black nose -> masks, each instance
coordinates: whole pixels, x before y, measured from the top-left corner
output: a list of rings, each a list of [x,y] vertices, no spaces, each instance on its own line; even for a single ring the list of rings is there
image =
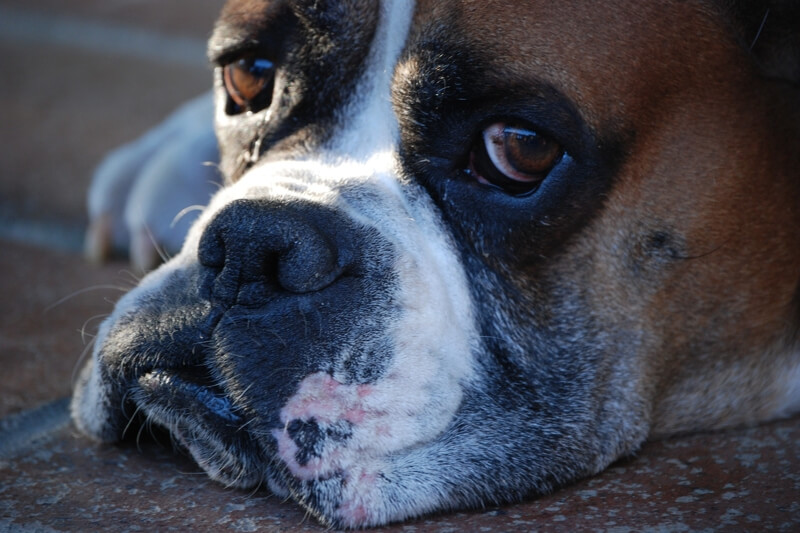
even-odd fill
[[[306,293],[321,290],[335,281],[352,261],[351,245],[347,244],[352,224],[330,210],[317,205],[288,203],[272,200],[239,199],[231,203],[219,212],[205,230],[200,240],[198,254],[200,264],[214,271],[213,295],[224,300],[233,299],[249,286],[257,285],[295,293]]]

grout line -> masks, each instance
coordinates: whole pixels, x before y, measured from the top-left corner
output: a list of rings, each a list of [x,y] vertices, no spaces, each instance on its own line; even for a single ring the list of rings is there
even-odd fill
[[[58,430],[68,424],[70,420],[69,409],[70,398],[65,398],[10,416],[0,420],[0,459],[10,458],[28,447],[32,442]]]
[[[207,68],[209,64],[205,54],[206,44],[204,40],[186,37],[178,37],[134,27],[96,21],[92,21],[70,16],[46,15],[30,11],[0,6],[0,41],[65,46],[100,54],[126,56],[158,63]]]
[[[0,238],[11,241],[53,250],[74,253],[83,251],[83,241],[85,226],[81,224],[70,224],[64,221],[52,221],[28,219],[21,219],[5,212],[0,204]]]

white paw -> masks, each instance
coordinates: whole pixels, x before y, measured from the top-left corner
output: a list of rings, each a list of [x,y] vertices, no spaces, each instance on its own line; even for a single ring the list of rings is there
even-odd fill
[[[162,261],[164,255],[173,255],[179,250],[191,224],[223,181],[216,166],[220,157],[213,129],[213,99],[211,93],[206,93],[182,105],[163,122],[137,139],[110,152],[96,169],[88,194],[89,227],[86,235],[85,252],[88,259],[94,262],[104,262],[115,254],[127,254],[135,267],[143,271],[151,270]]]

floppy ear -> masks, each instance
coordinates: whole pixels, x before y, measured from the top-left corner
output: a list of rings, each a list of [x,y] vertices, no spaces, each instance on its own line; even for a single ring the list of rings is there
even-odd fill
[[[757,62],[766,76],[782,79],[800,84],[800,0],[720,0],[719,3],[729,16],[732,23],[744,46],[748,47]]]

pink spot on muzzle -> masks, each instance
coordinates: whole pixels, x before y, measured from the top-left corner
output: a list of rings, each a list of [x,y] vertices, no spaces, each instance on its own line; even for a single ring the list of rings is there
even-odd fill
[[[373,387],[366,385],[345,385],[324,372],[318,372],[307,377],[301,382],[295,395],[291,397],[280,413],[280,419],[285,427],[271,431],[278,444],[278,455],[295,477],[305,480],[317,479],[332,475],[343,470],[348,465],[342,464],[347,447],[347,438],[329,438],[333,430],[345,423],[354,428],[381,414],[369,409],[363,402],[373,393]],[[304,442],[302,446],[313,447],[316,455],[311,458],[292,437],[288,428],[295,422],[312,423],[319,426],[320,442]]]
[[[343,385],[324,373],[316,373],[304,379],[298,391],[289,401],[281,412],[281,420],[285,423],[294,419],[308,420],[314,418],[323,422],[329,422],[337,419],[341,408],[342,395],[337,392]]]
[[[366,506],[362,504],[348,503],[339,508],[338,513],[345,524],[351,527],[357,527],[363,525],[367,520],[369,516]]]

